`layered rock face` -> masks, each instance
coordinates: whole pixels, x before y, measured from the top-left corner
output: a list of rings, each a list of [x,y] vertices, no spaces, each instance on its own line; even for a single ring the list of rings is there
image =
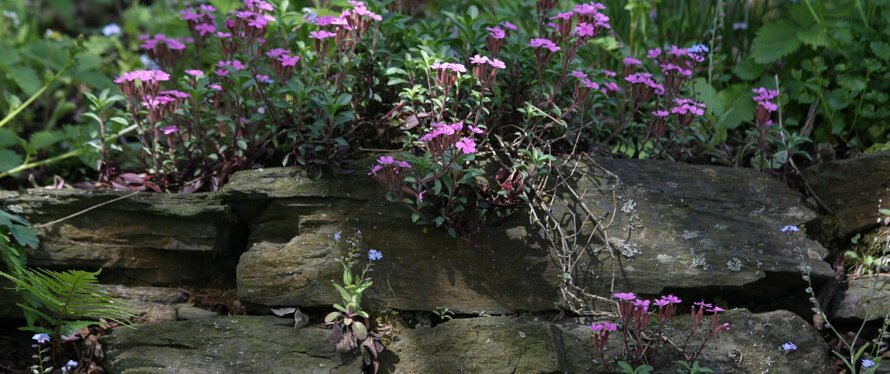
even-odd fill
[[[145,314],[143,320],[155,324],[117,330],[108,342],[110,372],[241,372],[300,373],[357,372],[362,364],[356,356],[335,353],[325,330],[312,320],[308,328],[292,330],[292,321],[264,316],[217,317],[193,308],[175,287],[237,288],[238,299],[260,312],[270,307],[299,307],[305,310],[327,310],[341,299],[330,282],[342,276],[337,260],[343,246],[332,239],[336,231],[347,237],[361,231],[362,248],[382,250],[385,258],[374,265],[374,283],[363,302],[399,310],[429,312],[443,307],[468,317],[484,310],[488,314],[534,315],[558,309],[560,281],[565,275],[552,259],[560,254],[522,214],[484,230],[470,240],[450,238],[443,230],[414,226],[406,209],[386,201],[382,190],[363,173],[313,180],[292,167],[237,172],[220,193],[180,195],[44,190],[0,194],[2,208],[21,214],[39,226],[40,248],[30,253],[32,265],[53,268],[104,268],[102,282]],[[671,292],[707,297],[728,297],[737,305],[799,294],[806,286],[799,275],[808,270],[817,285],[834,274],[827,262],[828,250],[804,234],[781,233],[782,226],[805,224],[808,230],[827,221],[802,203],[802,196],[769,176],[752,170],[651,161],[606,159],[569,166],[577,170],[569,184],[580,199],[576,204],[554,206],[553,215],[566,218],[588,209],[608,226],[608,244],[595,239],[572,273],[576,284],[604,298],[621,291],[647,295]],[[460,318],[431,328],[404,329],[383,356],[386,372],[572,373],[597,371],[588,327],[573,318],[556,323],[531,317]],[[757,314],[735,309],[722,318],[734,325],[703,353],[702,361],[717,372],[828,372],[828,355],[819,334],[801,318],[784,311]],[[838,319],[863,318],[857,299],[862,287],[854,282],[832,304]],[[826,200],[836,201],[838,217],[845,214],[842,196],[834,196],[821,178],[834,178],[830,167],[810,181]],[[680,339],[689,317],[677,317],[667,335]],[[802,348],[793,355],[783,355],[777,347],[790,339]],[[869,225],[853,216],[845,233]],[[571,229],[589,232],[595,224],[585,222]],[[608,348],[616,356],[623,347]],[[673,366],[658,369],[673,373]]]

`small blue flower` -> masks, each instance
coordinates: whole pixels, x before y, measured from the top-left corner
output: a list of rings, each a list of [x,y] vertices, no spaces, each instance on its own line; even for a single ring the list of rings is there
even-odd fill
[[[869,359],[862,359],[861,364],[862,368],[870,368],[875,366],[875,362],[873,360]]]
[[[782,226],[781,231],[782,233],[786,233],[790,234],[795,233],[800,231],[799,227],[795,225],[787,225],[783,227]]]
[[[121,33],[121,29],[118,25],[114,23],[110,23],[102,28],[102,34],[107,37],[118,35]]]
[[[379,251],[374,249],[370,249],[368,253],[369,260],[373,261],[377,261],[382,259],[383,257],[382,253]]]
[[[702,44],[695,44],[689,48],[689,52],[691,53],[704,55],[709,53],[709,49],[706,45]]]
[[[783,343],[781,347],[783,351],[787,352],[792,351],[796,351],[798,348],[795,344],[789,341],[790,342]]]
[[[31,338],[34,340],[38,343],[41,344],[45,344],[49,342],[50,341],[50,337],[48,334],[44,333],[38,333],[40,334],[36,334]]]
[[[76,368],[78,366],[78,362],[73,360],[69,360],[66,364],[65,367],[69,369],[69,370],[72,369]]]
[[[341,240],[342,236],[342,235],[341,231],[334,232],[333,239],[338,242]]]

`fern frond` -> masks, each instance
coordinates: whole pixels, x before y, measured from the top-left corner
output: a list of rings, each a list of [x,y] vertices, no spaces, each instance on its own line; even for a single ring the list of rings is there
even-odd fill
[[[124,303],[105,293],[99,286],[97,277],[101,271],[91,272],[76,270],[70,270],[62,272],[40,269],[35,270],[25,269],[18,278],[0,271],[0,276],[7,278],[25,291],[28,296],[30,307],[24,309],[36,315],[47,324],[55,327],[57,331],[68,331],[83,325],[85,319],[95,323],[100,320],[111,321],[128,326],[134,315]]]

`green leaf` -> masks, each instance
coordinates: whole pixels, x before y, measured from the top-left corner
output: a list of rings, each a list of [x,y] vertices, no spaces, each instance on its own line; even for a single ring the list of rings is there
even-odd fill
[[[0,128],[0,148],[5,147],[12,146],[18,144],[18,138],[15,132],[10,129],[6,128]]]
[[[828,46],[830,42],[829,36],[826,29],[820,25],[815,25],[806,30],[798,30],[796,34],[797,38],[804,44],[815,48]]]
[[[0,149],[0,172],[8,170],[18,166],[22,164],[24,160],[21,155],[13,151],[5,149]]]
[[[883,208],[879,210],[879,213],[886,216],[890,216],[890,209]]]
[[[324,320],[326,324],[327,323],[331,323],[335,321],[340,315],[340,312],[330,312],[332,313],[327,314]]]
[[[751,81],[758,79],[764,71],[765,66],[757,63],[753,61],[753,59],[748,58],[735,65],[731,71],[742,80]]]
[[[750,89],[750,86],[745,84],[737,84],[729,87],[718,94],[723,104],[724,112],[718,122],[721,127],[725,127],[729,129],[734,129],[744,123],[753,121],[755,106]]]
[[[15,65],[7,67],[10,77],[28,96],[32,95],[38,91],[43,85],[42,81],[34,70],[34,69],[28,66]]]
[[[797,33],[797,26],[792,22],[785,20],[781,20],[763,25],[758,31],[753,41],[751,54],[755,62],[762,64],[767,64],[775,62],[797,50],[801,43],[799,39],[795,37],[788,37]]]
[[[884,60],[890,60],[890,46],[888,43],[881,41],[874,41],[869,44],[870,48],[875,55],[876,56]]]
[[[30,142],[32,146],[39,150],[47,148],[55,144],[64,139],[64,133],[60,131],[40,131],[31,135]]]
[[[10,232],[15,239],[21,246],[25,246],[30,247],[36,249],[39,243],[39,240],[34,231],[30,227],[19,225],[12,225],[10,228]]]
[[[352,324],[352,329],[355,334],[357,339],[361,341],[362,341],[366,338],[367,338],[368,333],[367,329],[363,323],[357,321]]]

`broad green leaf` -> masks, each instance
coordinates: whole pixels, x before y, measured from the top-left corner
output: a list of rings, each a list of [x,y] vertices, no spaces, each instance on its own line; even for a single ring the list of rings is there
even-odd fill
[[[789,37],[789,35],[795,35],[798,27],[792,22],[785,20],[781,20],[763,25],[758,31],[753,41],[751,54],[755,62],[762,64],[767,64],[775,62],[797,50],[801,43],[799,39],[795,37]]]
[[[0,128],[0,148],[12,146],[18,144],[18,138],[15,132],[8,128]]]
[[[796,34],[798,39],[804,44],[815,48],[828,46],[830,42],[829,36],[825,28],[820,25],[816,25],[804,30],[798,30]]]
[[[764,71],[765,66],[757,63],[753,61],[753,59],[748,58],[735,65],[732,69],[732,72],[742,80],[751,81],[758,79]]]
[[[31,135],[30,142],[32,146],[38,150],[44,149],[53,145],[64,139],[64,134],[60,131],[40,131]]]
[[[0,149],[0,172],[8,170],[18,166],[22,164],[24,160],[21,155],[13,151],[6,149]]]
[[[34,69],[28,66],[16,65],[7,67],[10,77],[28,96],[32,95],[38,91],[43,85],[42,81],[34,70]]]

